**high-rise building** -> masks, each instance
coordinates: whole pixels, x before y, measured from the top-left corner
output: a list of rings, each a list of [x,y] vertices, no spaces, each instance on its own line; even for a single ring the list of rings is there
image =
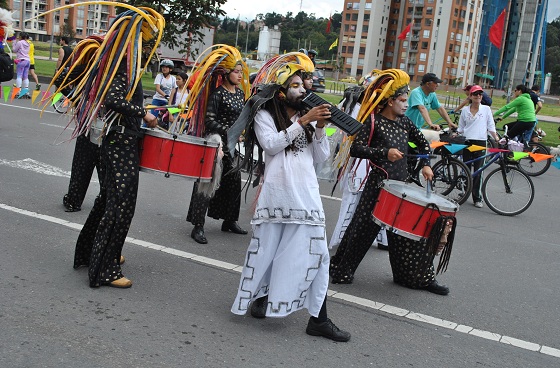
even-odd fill
[[[447,84],[465,84],[475,73],[476,57],[482,12],[482,0],[397,0],[387,1],[365,0],[354,1],[345,3],[342,20],[340,51],[344,66],[343,73],[349,75],[360,76],[374,69],[399,68],[407,71],[413,80],[420,81],[423,75],[429,72],[435,73]],[[410,23],[410,31],[402,40],[398,37]]]
[[[479,45],[477,61],[478,63],[476,76],[483,80],[489,81],[498,88],[502,88],[510,91],[516,84],[525,84],[530,86],[534,84],[544,85],[543,79],[546,33],[546,19],[548,4],[548,0],[524,0],[520,1],[500,0],[494,0],[484,2],[481,37]],[[502,11],[505,11],[505,22],[503,32],[502,47],[498,48],[491,44],[487,36],[491,27],[496,21]]]
[[[75,7],[58,11],[37,19],[26,21],[50,9],[56,8],[64,4],[72,4],[82,2],[77,0],[9,0],[8,4],[10,8],[14,13],[14,29],[27,32],[37,40],[44,41],[48,41],[52,35],[61,35],[65,22],[75,33],[75,38],[80,39],[85,38],[90,35],[102,33],[108,30],[110,19],[115,16],[115,10],[113,6],[97,4],[93,5]]]

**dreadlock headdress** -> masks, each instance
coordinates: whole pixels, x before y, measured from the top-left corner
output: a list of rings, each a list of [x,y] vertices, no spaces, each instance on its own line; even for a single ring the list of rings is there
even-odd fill
[[[399,69],[392,69],[380,70],[374,69],[369,75],[371,79],[365,90],[362,93],[362,100],[360,109],[358,113],[357,120],[362,123],[373,114],[379,112],[386,104],[390,98],[395,98],[403,94],[408,93],[410,78],[407,73]],[[350,157],[350,148],[353,141],[354,137],[348,137],[342,144],[338,153],[333,162],[334,169],[343,168],[340,171],[341,175],[345,170]]]
[[[116,17],[96,51],[92,50],[97,47],[92,43],[86,45],[77,51],[85,52],[83,59],[86,65],[79,81],[72,91],[71,97],[74,101],[73,119],[77,124],[73,135],[78,136],[88,131],[104,103],[105,97],[119,68],[126,71],[127,78],[126,99],[130,100],[147,66],[142,67],[141,62],[142,49],[143,43],[156,38],[152,53],[148,60],[153,56],[160,42],[165,24],[163,16],[151,8],[145,7],[137,8],[127,4],[109,1],[86,1],[84,2],[71,4],[52,9],[28,20],[43,16],[51,12],[73,7],[99,4],[123,7],[129,9]],[[120,115],[111,111],[105,118],[107,124],[111,124]],[[69,84],[68,80],[59,86],[57,92]],[[93,52],[93,56],[86,61],[87,51]],[[73,59],[81,58],[75,54]],[[61,69],[70,64],[67,62]],[[55,74],[55,79],[61,76]]]
[[[292,52],[285,54],[276,56],[267,61],[261,68],[255,77],[253,85],[257,86],[257,85],[273,83],[281,85],[285,87],[285,84],[291,75],[300,70],[303,72],[310,73],[314,71],[314,67],[313,63],[309,57],[303,53],[299,52]]]
[[[216,44],[204,51],[202,55],[205,55],[201,61],[196,62],[197,67],[190,76],[186,84],[190,88],[190,92],[185,103],[186,106],[180,106],[181,110],[187,109],[192,112],[187,133],[191,135],[200,136],[204,135],[204,123],[208,99],[214,90],[223,84],[223,79],[238,65],[242,66],[243,77],[241,83],[241,88],[245,94],[245,98],[249,98],[249,83],[248,68],[237,48],[223,44]],[[185,127],[180,127],[181,132]]]

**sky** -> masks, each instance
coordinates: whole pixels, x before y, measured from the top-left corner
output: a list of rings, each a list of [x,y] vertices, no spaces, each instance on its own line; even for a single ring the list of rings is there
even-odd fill
[[[237,18],[238,14],[241,20],[253,20],[258,13],[265,14],[275,12],[284,16],[289,10],[295,15],[301,10],[309,14],[314,13],[316,18],[327,18],[336,11],[341,12],[347,0],[228,0],[222,9],[225,10],[229,18]],[[560,1],[556,0],[549,0],[548,18],[546,22],[551,22],[560,16]]]

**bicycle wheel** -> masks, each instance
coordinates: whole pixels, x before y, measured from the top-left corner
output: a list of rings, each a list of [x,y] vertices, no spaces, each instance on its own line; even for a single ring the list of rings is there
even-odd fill
[[[496,169],[489,173],[484,181],[482,188],[483,197],[486,203],[491,210],[498,214],[506,216],[513,216],[521,213],[528,209],[532,203],[535,193],[534,186],[530,177],[516,167],[507,166],[502,169],[502,167]]]
[[[451,157],[443,158],[434,164],[432,168],[434,175],[432,186],[433,191],[438,194],[454,201],[459,204],[463,204],[468,198],[472,189],[472,177],[469,168],[461,161]]]
[[[528,156],[519,160],[519,168],[525,173],[530,176],[537,176],[541,175],[547,171],[551,165],[552,158],[536,162],[532,157]],[[547,147],[540,143],[536,142],[528,142],[529,148],[528,152],[540,154],[551,154]]]

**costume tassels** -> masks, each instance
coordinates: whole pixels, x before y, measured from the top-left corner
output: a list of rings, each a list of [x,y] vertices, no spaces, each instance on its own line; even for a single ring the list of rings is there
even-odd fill
[[[447,270],[452,249],[457,222],[455,216],[439,216],[437,219],[430,233],[427,244],[430,256],[433,261],[436,255],[440,255],[440,260],[436,270],[436,274],[442,273]]]

